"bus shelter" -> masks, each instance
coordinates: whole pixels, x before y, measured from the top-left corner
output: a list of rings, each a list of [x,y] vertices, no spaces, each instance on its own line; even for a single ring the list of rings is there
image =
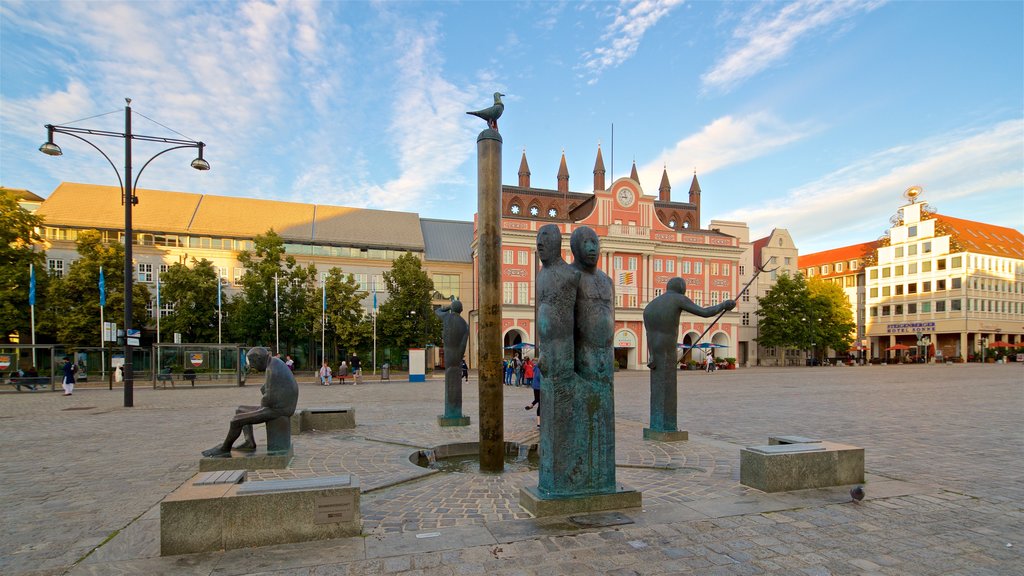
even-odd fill
[[[173,386],[183,383],[192,387],[198,385],[244,385],[247,366],[245,359],[246,348],[238,344],[197,343],[192,344],[161,343],[153,345],[152,355],[154,360],[152,379],[153,388]]]
[[[60,358],[56,354],[54,345],[37,345],[3,344],[0,347],[0,380],[5,390],[7,385],[12,386],[11,390],[21,390],[18,386],[19,381],[23,382],[26,374],[36,374],[29,389],[39,389],[48,385],[52,391],[57,389],[53,384],[60,381]]]

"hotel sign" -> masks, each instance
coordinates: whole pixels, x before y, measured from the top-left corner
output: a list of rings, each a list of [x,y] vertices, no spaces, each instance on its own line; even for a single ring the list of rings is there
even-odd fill
[[[908,323],[886,324],[886,330],[889,333],[913,333],[931,331],[935,331],[935,322],[912,322]]]

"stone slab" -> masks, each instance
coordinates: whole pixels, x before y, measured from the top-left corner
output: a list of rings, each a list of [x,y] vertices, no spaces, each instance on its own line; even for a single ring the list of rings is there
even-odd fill
[[[614,493],[590,495],[560,498],[541,498],[536,486],[521,487],[519,505],[537,517],[573,514],[630,508],[636,508],[642,505],[642,493],[619,485]]]
[[[332,407],[308,407],[302,409],[301,426],[301,431],[315,430],[324,431],[350,429],[356,428],[355,409],[351,406],[334,406]]]
[[[824,441],[813,445],[801,444],[766,446],[743,448],[740,452],[740,480],[742,484],[768,493],[864,483],[864,448]],[[818,449],[806,449],[810,445]]]
[[[291,447],[284,453],[272,453],[263,447],[258,447],[256,451],[250,452],[233,450],[230,457],[221,458],[209,457],[202,458],[199,463],[199,470],[203,472],[223,470],[245,470],[250,471],[270,469],[285,469],[291,461],[294,455],[294,451]]]
[[[256,494],[291,491],[325,489],[352,486],[352,475],[346,474],[342,475],[320,477],[276,480],[268,480],[246,483],[238,488],[237,494],[241,495],[248,494]]]
[[[646,440],[651,440],[663,442],[689,441],[688,431],[683,430],[671,431],[659,431],[648,428],[643,428],[643,438]]]
[[[461,417],[447,418],[442,415],[438,415],[437,418],[438,424],[443,427],[451,427],[466,426],[470,425],[470,417],[466,416]]]
[[[791,435],[784,436],[769,436],[768,445],[790,444],[820,443],[821,439],[815,439],[806,437]]]
[[[243,470],[222,470],[203,473],[198,476],[194,482],[195,486],[217,484],[235,484],[244,482],[247,476],[247,471]]]

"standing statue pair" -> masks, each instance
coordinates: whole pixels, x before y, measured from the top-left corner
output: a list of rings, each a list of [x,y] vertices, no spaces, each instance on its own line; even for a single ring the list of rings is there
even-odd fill
[[[469,337],[468,323],[461,315],[463,308],[461,301],[453,299],[449,305],[440,308],[434,311],[442,321],[442,340],[444,344],[445,382],[445,410],[443,415],[438,416],[439,424],[443,426],[462,426],[469,425],[469,418],[464,416],[462,410],[462,368]]]

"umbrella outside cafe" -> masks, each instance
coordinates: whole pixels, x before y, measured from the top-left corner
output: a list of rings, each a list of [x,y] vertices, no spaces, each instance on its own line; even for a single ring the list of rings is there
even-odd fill
[[[911,349],[911,347],[906,345],[900,344],[896,344],[887,348],[886,347],[886,351],[903,351]]]
[[[1011,348],[1016,347],[1015,345],[1007,342],[1001,341],[996,341],[988,344],[988,348]]]
[[[535,344],[525,342],[522,342],[509,346],[504,347],[505,350],[521,350],[529,348],[530,349],[535,348]]]

